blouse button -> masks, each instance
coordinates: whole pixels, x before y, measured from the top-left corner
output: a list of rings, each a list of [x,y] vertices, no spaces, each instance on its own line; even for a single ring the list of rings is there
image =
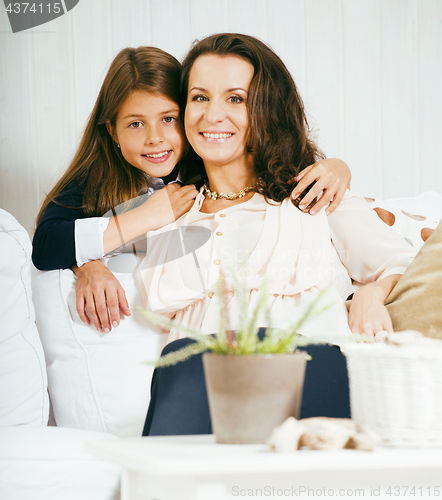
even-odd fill
[[[216,232],[217,237],[218,236],[222,236],[224,234],[221,232]]]
[[[223,218],[226,217],[226,216],[227,215],[223,214],[218,215]]]
[[[215,259],[214,262],[215,265],[219,265],[220,264],[220,260],[219,259]]]
[[[214,296],[214,292],[209,292],[208,295],[209,298],[212,298]]]

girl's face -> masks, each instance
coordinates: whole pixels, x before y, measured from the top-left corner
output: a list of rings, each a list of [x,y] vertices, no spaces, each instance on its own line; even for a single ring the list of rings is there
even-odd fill
[[[112,137],[120,146],[122,155],[128,163],[154,177],[163,177],[169,174],[181,158],[184,150],[184,135],[179,119],[180,110],[178,104],[163,96],[141,90],[136,90],[131,93],[121,106],[117,115],[115,127],[111,126],[110,122],[106,123],[107,128]]]
[[[189,77],[188,95],[185,116],[185,127],[187,138],[196,152],[204,161],[206,167],[211,166],[236,165],[240,167],[250,163],[250,155],[245,151],[245,147],[249,126],[247,106],[248,90],[255,71],[251,63],[236,56],[220,56],[208,54],[197,58],[190,72]]]

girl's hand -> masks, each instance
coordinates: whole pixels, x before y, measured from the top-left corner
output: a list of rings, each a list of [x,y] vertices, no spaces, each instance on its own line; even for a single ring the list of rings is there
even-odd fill
[[[151,195],[143,205],[146,210],[146,214],[151,222],[151,226],[150,230],[158,229],[173,222],[184,214],[189,211],[193,204],[198,192],[194,185],[188,185],[182,186],[177,182],[168,185]]]
[[[73,270],[77,277],[75,286],[76,294],[76,309],[80,318],[85,324],[89,325],[91,321],[100,333],[110,333],[112,326],[117,327],[120,322],[120,310],[126,316],[130,316],[131,314],[124,290],[119,282],[108,268],[99,260],[95,260],[85,263],[80,267],[74,266]]]
[[[351,301],[348,322],[350,328],[353,334],[359,334],[368,337],[368,341],[373,341],[377,333],[385,331],[388,332],[393,332],[392,322],[387,309],[384,305],[386,295],[385,290],[378,286],[378,282],[374,282],[363,286],[355,292]]]
[[[309,185],[314,184],[306,195],[301,201],[299,207],[301,210],[308,206],[313,201],[322,193],[321,197],[308,212],[313,215],[319,212],[323,207],[330,203],[326,210],[326,214],[330,215],[340,204],[347,188],[350,188],[351,176],[350,170],[346,163],[338,159],[325,159],[305,168],[295,179],[298,183],[291,195],[292,199],[298,198]]]
[[[103,248],[105,254],[126,243],[150,231],[159,229],[173,222],[185,213],[191,208],[198,193],[194,185],[181,186],[178,182],[168,185],[154,193],[150,196],[138,207],[118,215],[118,217],[111,217],[108,226],[103,235]]]

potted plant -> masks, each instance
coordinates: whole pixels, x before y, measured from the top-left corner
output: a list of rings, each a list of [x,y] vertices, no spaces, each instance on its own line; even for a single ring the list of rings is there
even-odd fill
[[[298,418],[302,394],[306,364],[308,354],[296,348],[309,344],[325,342],[301,336],[297,332],[304,323],[327,308],[323,301],[324,289],[301,318],[288,328],[280,329],[268,328],[259,332],[258,321],[263,312],[268,317],[267,285],[265,280],[260,288],[259,299],[251,314],[247,317],[247,291],[235,275],[234,283],[240,314],[237,331],[230,328],[225,277],[221,272],[218,284],[218,294],[220,305],[219,328],[215,335],[206,335],[197,330],[184,326],[157,313],[143,310],[143,314],[152,322],[168,329],[177,328],[196,342],[160,358],[155,364],[157,368],[170,366],[203,352],[203,363],[213,430],[218,443],[248,444],[265,442],[273,429],[291,416]]]

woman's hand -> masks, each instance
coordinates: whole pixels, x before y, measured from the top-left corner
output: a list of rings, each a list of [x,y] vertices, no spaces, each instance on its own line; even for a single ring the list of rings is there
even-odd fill
[[[91,321],[100,333],[110,333],[112,326],[117,327],[120,322],[120,310],[126,316],[130,316],[131,314],[124,290],[119,282],[108,268],[99,260],[95,260],[85,263],[80,267],[74,266],[73,270],[77,277],[75,286],[76,294],[76,308],[80,318],[85,324],[89,325]]]
[[[369,341],[375,339],[376,334],[384,331],[389,333],[393,332],[392,322],[384,302],[399,279],[401,275],[391,275],[386,278],[380,280],[363,286],[354,293],[350,306],[348,322],[350,328],[353,334],[358,334],[366,336]]]
[[[348,321],[351,330],[353,334],[366,336],[369,341],[373,341],[376,334],[383,331],[393,332],[392,323],[387,309],[384,305],[383,300],[376,294],[376,290],[372,290],[371,284],[364,286],[355,292],[351,302]]]
[[[321,197],[308,212],[313,215],[318,212],[329,203],[325,214],[330,215],[340,204],[347,188],[350,188],[351,176],[350,170],[346,163],[338,159],[324,159],[303,169],[295,179],[298,183],[291,195],[292,199],[298,198],[309,185],[314,184],[306,195],[300,202],[299,208],[302,210],[318,197],[322,193]]]

